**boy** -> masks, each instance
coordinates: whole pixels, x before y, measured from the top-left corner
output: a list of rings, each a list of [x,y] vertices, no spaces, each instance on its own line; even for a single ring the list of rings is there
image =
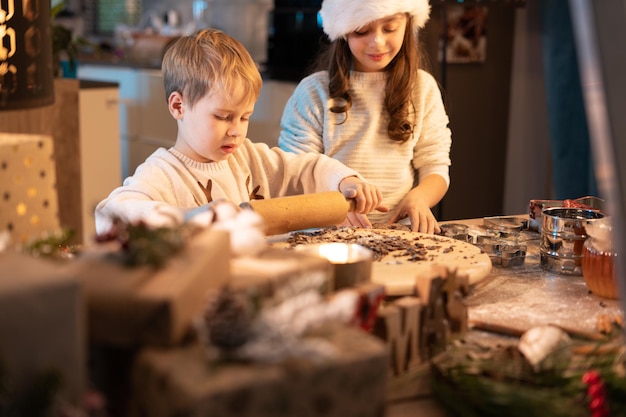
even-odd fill
[[[167,50],[163,60],[162,69],[168,107],[178,126],[176,142],[171,149],[159,148],[120,186],[96,207],[96,232],[100,234],[109,231],[114,217],[130,223],[148,219],[150,224],[171,225],[181,222],[187,213],[218,200],[227,200],[237,204],[251,200],[297,194],[336,190],[341,191],[346,198],[355,198],[356,205],[355,213],[349,213],[347,223],[367,227],[372,227],[365,214],[374,210],[385,211],[386,207],[379,207],[383,197],[377,188],[363,181],[357,172],[328,156],[312,153],[295,155],[260,143],[254,143],[246,138],[248,123],[261,89],[262,81],[259,71],[244,46],[236,40],[219,30],[205,29],[193,35],[180,38]]]

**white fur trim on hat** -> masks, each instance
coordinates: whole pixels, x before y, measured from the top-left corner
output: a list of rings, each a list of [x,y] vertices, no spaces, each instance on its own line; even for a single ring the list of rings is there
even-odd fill
[[[324,0],[320,12],[324,31],[332,41],[356,30],[375,20],[399,13],[408,13],[414,17],[414,25],[413,29],[423,28],[425,24],[429,19],[430,7],[428,0]]]

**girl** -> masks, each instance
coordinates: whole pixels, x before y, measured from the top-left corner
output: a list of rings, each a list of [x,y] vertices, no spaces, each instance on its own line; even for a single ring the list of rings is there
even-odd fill
[[[286,151],[323,153],[339,160],[354,169],[383,192],[383,204],[391,211],[367,214],[372,223],[392,223],[408,218],[413,231],[432,233],[440,231],[431,209],[444,197],[449,185],[451,133],[438,85],[432,76],[419,68],[419,50],[417,32],[428,20],[430,8],[427,0],[361,0],[324,0],[321,11],[323,29],[331,41],[328,49],[319,57],[315,72],[302,80],[286,104],[282,118],[279,146]]]

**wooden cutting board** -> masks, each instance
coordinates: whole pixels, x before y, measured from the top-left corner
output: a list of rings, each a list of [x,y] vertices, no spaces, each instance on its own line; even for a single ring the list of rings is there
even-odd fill
[[[432,275],[433,266],[444,265],[462,275],[468,276],[470,285],[482,280],[490,273],[492,266],[489,256],[472,244],[451,238],[415,232],[407,230],[382,229],[341,228],[339,229],[321,229],[313,231],[293,232],[272,244],[284,247],[292,247],[297,245],[327,242],[335,242],[358,243],[375,251],[376,257],[372,265],[371,281],[384,285],[388,295],[394,296],[415,294],[416,279],[429,279]]]

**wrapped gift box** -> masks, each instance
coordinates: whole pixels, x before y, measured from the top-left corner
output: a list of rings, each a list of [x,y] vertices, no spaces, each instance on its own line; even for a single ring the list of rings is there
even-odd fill
[[[312,416],[339,417],[352,416],[371,417],[383,415],[388,367],[388,350],[382,341],[357,328],[337,326],[319,328],[314,336],[323,338],[333,344],[335,355],[322,360],[304,359],[294,359],[276,364],[236,363],[230,362],[209,362],[202,346],[197,344],[167,350],[145,349],[139,354],[133,369],[131,416],[171,417],[204,416],[270,417],[283,416],[303,417]]]
[[[151,269],[127,270],[102,259],[103,255],[98,255],[96,262],[92,259],[81,267],[88,290],[90,337],[99,346],[92,346],[95,383],[106,393],[110,408],[115,411],[112,415],[127,415],[128,401],[136,394],[130,387],[130,372],[139,344],[160,345],[174,352],[185,352],[173,347],[188,341],[184,336],[189,328],[189,324],[207,305],[204,300],[216,294],[227,284],[237,291],[244,291],[260,307],[280,302],[282,298],[308,287],[316,288],[321,292],[327,291],[327,283],[331,273],[330,264],[324,259],[283,250],[267,248],[254,257],[230,257],[229,242],[223,239],[228,236],[209,233],[204,240],[208,241],[204,245],[196,244],[190,253],[176,259],[177,267],[169,266],[157,275]],[[186,308],[184,314],[175,311]],[[152,290],[148,291],[143,286],[150,286]],[[193,274],[185,270],[192,268]]]
[[[170,346],[180,343],[190,332],[194,320],[204,309],[211,293],[220,289],[227,284],[238,290],[248,292],[261,306],[279,302],[305,288],[314,288],[323,294],[328,293],[330,280],[332,276],[332,266],[327,260],[314,256],[268,247],[255,257],[231,257],[228,232],[208,229],[198,236],[194,237],[184,251],[168,260],[164,268],[156,270],[150,267],[129,268],[111,260],[110,251],[91,247],[75,261],[75,271],[85,289],[88,311],[89,339],[94,343],[122,347],[134,347],[142,345],[153,345]]]
[[[143,345],[173,345],[181,342],[190,331],[195,317],[203,311],[209,289],[222,287],[230,278],[229,232],[207,229],[190,239],[183,251],[168,259],[164,266],[158,269],[148,266],[128,268],[110,258],[111,253],[106,251],[85,253],[75,261],[75,272],[85,289],[88,313],[89,340],[94,343],[120,347],[133,347]]]
[[[56,186],[55,165],[53,157],[53,142],[51,136],[28,134],[0,133],[0,193],[3,197],[0,201],[0,232],[8,233],[11,239],[11,246],[18,246],[49,232],[56,232],[59,228],[57,191]]]
[[[81,399],[85,387],[86,369],[86,344],[84,314],[85,310],[84,301],[79,283],[70,277],[65,264],[45,260],[14,252],[0,253],[0,362],[6,371],[12,387],[19,392],[34,384],[46,371],[59,372],[62,382],[60,395],[67,400],[75,402]]]

